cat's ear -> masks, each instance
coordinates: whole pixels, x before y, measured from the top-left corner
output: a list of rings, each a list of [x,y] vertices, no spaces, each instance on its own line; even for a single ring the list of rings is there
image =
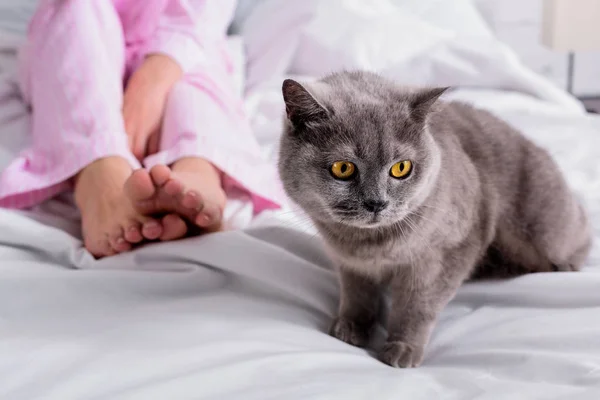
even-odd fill
[[[449,89],[448,87],[438,87],[429,89],[421,90],[413,94],[413,95],[410,101],[410,109],[411,117],[418,122],[423,122],[426,118],[430,110],[433,105],[439,98],[439,97]]]
[[[310,92],[297,82],[291,79],[286,79],[283,83],[282,88],[283,96],[285,103],[287,116],[291,123],[296,127],[302,126],[309,122],[315,122],[328,118],[328,112],[310,93]]]

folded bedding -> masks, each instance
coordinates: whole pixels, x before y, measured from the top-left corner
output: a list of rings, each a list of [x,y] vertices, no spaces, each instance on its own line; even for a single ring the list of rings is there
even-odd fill
[[[582,272],[530,275],[502,281],[467,283],[442,313],[421,367],[409,370],[393,369],[377,361],[372,351],[383,339],[383,329],[379,327],[368,350],[356,348],[330,337],[326,331],[337,310],[338,288],[336,274],[319,238],[307,217],[294,207],[240,219],[241,229],[173,242],[147,245],[129,253],[95,261],[82,247],[76,211],[68,194],[30,211],[0,210],[0,399],[138,399],[191,398],[208,399],[505,399],[596,399],[600,397],[600,249],[597,241]],[[553,155],[571,187],[588,209],[597,240],[600,236],[600,117],[586,114],[578,101],[524,67],[513,53],[491,35],[470,2],[373,0],[368,6],[357,0],[291,2],[282,0],[260,1],[240,23],[246,66],[245,106],[266,157],[276,163],[283,112],[280,83],[287,77],[308,81],[336,69],[372,69],[407,85],[451,85],[458,88],[446,98],[465,101],[499,115]],[[15,87],[15,42],[0,34],[0,169],[27,143],[28,112]],[[226,217],[234,220],[246,203],[242,201]]]

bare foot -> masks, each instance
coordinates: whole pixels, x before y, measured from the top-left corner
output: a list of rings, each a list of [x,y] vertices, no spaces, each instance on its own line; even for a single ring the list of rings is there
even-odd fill
[[[221,186],[220,174],[214,166],[204,159],[192,157],[182,159],[173,164],[172,168],[162,165],[154,166],[149,173],[144,170],[135,171],[125,185],[125,192],[138,212],[145,215],[153,215],[159,213],[169,212],[178,214],[186,218],[190,222],[202,228],[214,228],[220,226],[224,207],[226,202],[226,196]]]
[[[125,196],[123,188],[132,171],[128,163],[120,157],[108,157],[96,161],[84,168],[75,179],[75,200],[82,216],[82,228],[85,247],[96,257],[108,256],[130,250],[133,244],[139,243],[145,239],[154,240],[168,234],[172,236],[179,233],[173,231],[176,223],[172,221],[169,226],[169,230],[163,228],[157,220],[141,214],[135,210],[128,198]],[[180,218],[172,216],[171,219],[175,218],[179,219],[179,226],[186,226]]]

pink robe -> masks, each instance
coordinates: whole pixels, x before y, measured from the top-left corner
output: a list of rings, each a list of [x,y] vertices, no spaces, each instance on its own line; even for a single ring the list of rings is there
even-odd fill
[[[284,199],[275,168],[260,157],[260,151],[233,85],[232,68],[225,47],[226,30],[235,7],[235,0],[42,0],[30,24],[27,44],[21,51],[20,73],[21,88],[25,98],[32,106],[32,143],[0,176],[0,206],[22,208],[37,204],[71,187],[70,178],[94,160],[108,156],[121,156],[128,160],[134,169],[142,167],[130,152],[121,113],[124,83],[148,53],[163,53],[174,59],[184,71],[184,77],[171,89],[165,111],[159,153],[147,157],[142,163],[147,169],[159,163],[170,164],[182,157],[195,156],[207,159],[225,173],[224,186],[241,188],[251,194],[255,212],[278,207]]]

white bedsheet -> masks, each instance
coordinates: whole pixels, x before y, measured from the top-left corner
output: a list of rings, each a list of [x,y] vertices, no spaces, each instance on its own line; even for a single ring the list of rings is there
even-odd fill
[[[600,250],[597,244],[583,272],[532,275],[495,283],[467,283],[443,312],[421,368],[397,371],[380,363],[367,352],[331,338],[325,332],[336,309],[338,292],[335,276],[307,219],[289,210],[262,214],[248,229],[144,247],[131,253],[96,261],[81,248],[76,218],[66,198],[48,203],[34,212],[0,211],[0,399],[259,399],[599,399],[600,395]],[[449,96],[470,101],[501,116],[553,153],[571,184],[589,210],[600,238],[600,117],[583,115],[576,101],[525,70],[513,59],[500,79],[488,69],[505,50],[480,51],[480,59],[463,60],[465,40],[455,38],[444,43],[445,64],[437,62],[440,52],[420,53],[420,62],[435,64],[427,81],[441,80],[447,85],[478,75],[476,88],[454,92]],[[295,2],[307,16],[295,24],[282,23],[276,32],[256,25],[246,33],[250,67],[247,107],[266,154],[275,160],[282,110],[280,87],[283,76],[289,72],[307,74],[305,62],[294,62],[335,43],[341,32],[314,20],[315,16],[336,15],[332,9],[322,12],[323,1]],[[0,167],[22,144],[28,116],[11,82],[10,51],[3,52],[0,42]],[[264,49],[264,59],[259,56],[261,34],[298,43],[286,59],[287,48]],[[346,56],[345,67],[361,66],[363,52],[340,46]],[[389,59],[377,67],[391,74],[396,66],[410,71],[411,60]],[[330,3],[349,18],[362,2],[344,0]],[[292,3],[286,0],[263,1],[268,12]],[[279,54],[282,64],[260,63]],[[378,0],[382,19],[390,3]],[[514,91],[500,90],[508,80],[517,86]],[[308,27],[322,29],[322,44]],[[459,55],[451,49],[456,40],[462,40]],[[449,37],[452,27],[435,25]],[[366,24],[378,27],[376,12]],[[367,48],[357,37],[354,49]],[[432,23],[421,17],[414,25]],[[314,69],[328,68],[314,61]],[[415,19],[418,8],[409,10]],[[374,344],[382,339],[379,331]]]

